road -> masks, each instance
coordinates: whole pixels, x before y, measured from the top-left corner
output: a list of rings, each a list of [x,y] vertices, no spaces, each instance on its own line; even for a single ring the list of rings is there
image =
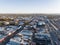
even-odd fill
[[[54,43],[55,41],[57,45],[60,45],[60,41],[59,41],[56,33],[58,33],[55,31],[59,29],[54,26],[53,25],[55,24],[51,25],[52,24],[49,19],[48,24],[49,30],[51,37]]]
[[[24,26],[19,26],[21,27],[17,27],[19,28],[14,32],[12,34],[8,34],[6,37],[1,39],[0,41],[0,45],[6,45],[6,43],[8,43],[11,38],[12,38],[18,33],[23,30]]]

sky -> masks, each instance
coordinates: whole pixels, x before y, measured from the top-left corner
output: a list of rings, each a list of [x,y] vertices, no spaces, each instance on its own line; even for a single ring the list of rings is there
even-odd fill
[[[0,13],[60,13],[60,0],[0,0]]]

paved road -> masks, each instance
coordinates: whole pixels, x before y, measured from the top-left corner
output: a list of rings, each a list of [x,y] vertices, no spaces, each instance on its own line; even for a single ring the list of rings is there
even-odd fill
[[[6,43],[8,43],[11,38],[12,38],[18,33],[23,30],[24,26],[22,26],[18,27],[18,29],[16,31],[9,35],[9,33],[4,39],[3,37],[0,41],[0,45],[6,45]]]
[[[51,37],[53,40],[53,42],[57,42],[57,45],[60,45],[60,43],[56,34],[56,30],[54,28],[51,24],[51,22],[49,22],[50,26],[49,25],[49,30]]]

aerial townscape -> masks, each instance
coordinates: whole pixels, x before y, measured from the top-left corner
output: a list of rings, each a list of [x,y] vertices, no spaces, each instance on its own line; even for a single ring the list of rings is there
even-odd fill
[[[60,45],[60,16],[58,15],[59,16],[54,15],[50,15],[49,13],[49,15],[45,14],[46,15],[42,14],[0,14],[0,45]]]
[[[60,45],[60,0],[0,0],[0,45]]]

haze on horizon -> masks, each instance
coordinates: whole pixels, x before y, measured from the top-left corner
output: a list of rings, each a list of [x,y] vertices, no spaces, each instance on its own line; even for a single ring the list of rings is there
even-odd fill
[[[52,13],[60,13],[60,0],[0,0],[0,13],[49,13],[47,14]]]

